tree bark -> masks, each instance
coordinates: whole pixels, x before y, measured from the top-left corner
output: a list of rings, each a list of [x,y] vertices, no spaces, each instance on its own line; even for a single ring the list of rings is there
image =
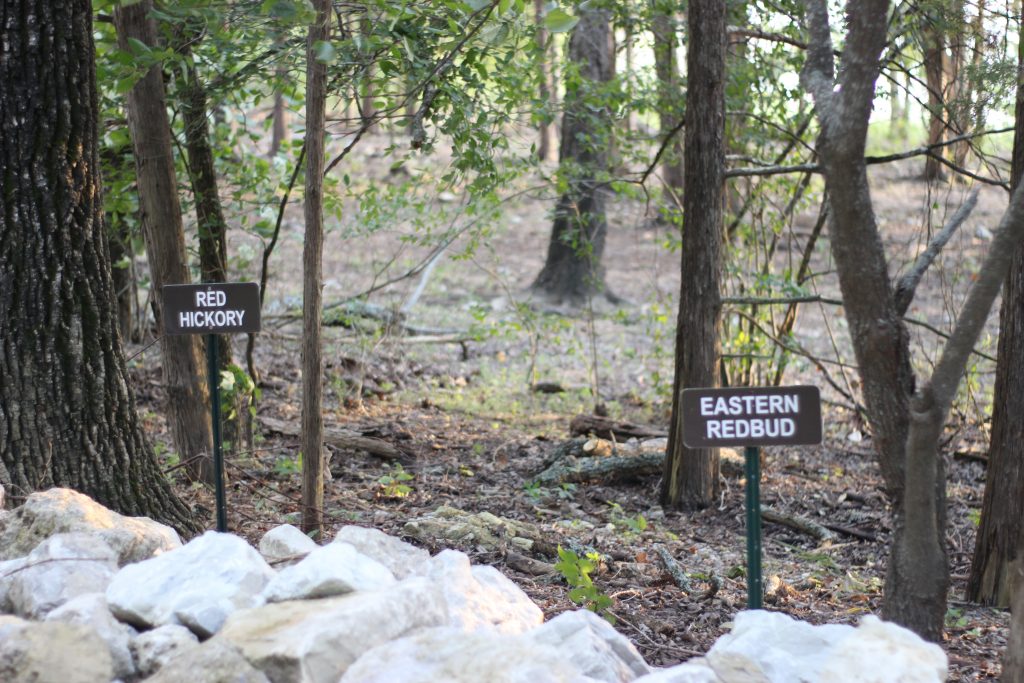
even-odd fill
[[[1012,576],[1013,592],[1013,598],[1011,608],[1011,625],[1003,665],[1001,679],[1002,683],[1024,683],[1024,554],[1011,567],[1010,572]],[[1024,545],[1024,539],[1020,539],[1019,543]]]
[[[205,86],[194,64],[190,62],[187,68],[187,82],[183,85],[181,109],[184,128],[191,183],[195,204],[199,245],[200,271],[204,282],[227,282],[227,224],[224,216],[210,138],[208,118],[209,113]],[[231,451],[236,453],[243,449],[251,449],[253,444],[253,424],[249,409],[252,399],[250,394],[237,389],[231,396],[233,406],[231,410],[221,412],[224,422],[224,439],[230,446]],[[223,335],[218,346],[220,371],[228,370],[234,363],[230,336]],[[186,44],[201,39],[195,33]]]
[[[547,108],[552,102],[551,92],[552,88],[551,71],[549,63],[549,59],[551,52],[549,45],[550,35],[544,26],[543,18],[544,14],[545,0],[534,0],[534,6],[536,30],[536,38],[538,53],[536,65],[538,73],[538,98],[542,107]],[[553,150],[554,126],[546,118],[540,122],[537,156],[540,161],[549,161]]]
[[[302,492],[302,528],[304,532],[322,533],[324,484],[323,463],[323,418],[322,414],[323,370],[321,342],[323,218],[323,178],[325,162],[325,144],[326,64],[317,59],[317,44],[329,39],[330,0],[315,0],[317,16],[308,33],[306,89],[306,169],[304,206],[305,236],[303,264],[302,430],[303,481]]]
[[[652,0],[652,30],[654,41],[655,70],[658,82],[658,102],[659,124],[662,135],[666,135],[675,128],[682,114],[684,99],[681,87],[676,56],[676,36],[674,11],[679,3],[666,0]],[[667,192],[671,195],[670,204],[679,204],[684,181],[682,140],[677,136],[665,152],[662,173]]]
[[[134,403],[118,331],[98,173],[98,117],[91,4],[84,0],[58,3],[24,0],[5,5],[0,64],[0,191],[5,199],[0,217],[0,478],[17,498],[49,486],[72,487],[125,514],[151,516],[189,533],[197,529],[190,512],[171,492],[148,445]]]
[[[941,144],[945,133],[944,108],[945,103],[943,82],[945,55],[945,38],[937,18],[929,18],[926,11],[922,18],[926,24],[924,31],[924,64],[928,97],[929,126],[928,131],[928,146]],[[930,155],[926,157],[924,177],[927,181],[940,180],[943,174],[941,161]],[[944,148],[937,148],[934,154],[944,156]]]
[[[681,262],[682,281],[677,322],[672,416],[670,426],[669,443],[660,495],[663,506],[675,508],[708,506],[715,499],[719,488],[719,462],[717,449],[687,449],[683,443],[681,399],[682,389],[692,387],[713,387],[718,386],[721,318],[722,220],[725,159],[725,96],[726,4],[712,0],[691,0],[688,10],[688,33],[687,56],[688,89],[686,113],[684,214],[686,219],[682,237]]]
[[[1004,287],[1001,306],[988,467],[981,515],[967,588],[967,598],[979,603],[1004,607],[1010,604],[1011,562],[1020,551],[1018,528],[1024,518],[1024,427],[1020,416],[1024,414],[1024,245],[1017,247]],[[1024,175],[1024,86],[1024,40],[1018,48],[1018,85],[1015,108],[1015,133],[1012,157],[1011,184],[1016,189]]]
[[[171,141],[161,69],[155,65],[127,93],[127,114],[136,163],[141,216],[152,280],[154,308],[159,326],[162,316],[161,288],[167,284],[184,284],[190,281]],[[167,419],[176,449],[193,477],[208,483],[213,482],[211,427],[208,405],[207,380],[199,337],[191,335],[161,335],[164,380],[167,393]],[[149,17],[153,0],[143,0],[135,4],[119,6],[114,15],[119,47],[131,51],[130,38],[149,46],[157,44],[155,26]]]
[[[608,174],[612,131],[611,113],[603,101],[602,86],[614,78],[614,53],[608,11],[589,8],[580,11],[580,20],[572,32],[569,45],[570,75],[567,79],[561,135],[560,164],[570,189],[558,200],[545,265],[531,287],[556,304],[581,305],[594,295],[601,294],[614,300],[606,288],[601,264],[607,228],[605,207],[608,191],[603,184]]]

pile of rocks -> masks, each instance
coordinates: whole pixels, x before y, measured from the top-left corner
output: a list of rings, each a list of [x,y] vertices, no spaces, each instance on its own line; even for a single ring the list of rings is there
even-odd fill
[[[465,554],[450,549],[435,555],[373,529],[343,526],[332,542],[320,547],[291,525],[278,527],[265,534],[256,550],[234,535],[209,532],[183,546],[174,530],[147,519],[123,517],[70,490],[54,489],[33,495],[16,511],[0,514],[0,681],[15,683],[84,683],[145,680],[155,683],[479,683],[711,683],[823,681],[945,681],[947,660],[941,650],[896,627],[868,617],[860,626],[810,626],[778,613],[752,612],[738,614],[733,631],[719,640],[706,656],[669,669],[652,670],[629,641],[596,614],[585,610],[566,612],[544,623],[542,611],[514,584],[492,566],[472,566]]]

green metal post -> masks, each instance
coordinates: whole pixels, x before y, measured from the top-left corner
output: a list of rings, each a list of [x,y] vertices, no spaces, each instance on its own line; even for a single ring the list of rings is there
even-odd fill
[[[746,494],[746,516],[748,609],[762,609],[762,574],[761,565],[762,549],[761,544],[762,540],[759,485],[760,481],[760,449],[756,447],[745,447]]]
[[[224,476],[224,468],[222,448],[219,381],[218,335],[210,333],[207,337],[207,358],[212,421],[214,480],[215,484],[216,515],[217,531],[222,532],[227,532],[227,521]]]

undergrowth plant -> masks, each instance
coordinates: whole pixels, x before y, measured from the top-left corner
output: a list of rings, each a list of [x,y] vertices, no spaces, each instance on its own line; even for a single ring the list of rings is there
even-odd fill
[[[572,587],[568,595],[569,599],[574,603],[584,607],[600,615],[611,623],[615,624],[615,617],[608,611],[613,603],[612,598],[602,592],[594,584],[590,574],[599,566],[600,558],[596,552],[588,552],[582,556],[571,550],[559,546],[557,550],[560,560],[554,565],[568,584]]]

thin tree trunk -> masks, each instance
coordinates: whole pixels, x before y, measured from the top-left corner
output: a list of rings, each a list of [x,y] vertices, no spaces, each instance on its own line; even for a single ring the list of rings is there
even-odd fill
[[[308,33],[306,91],[306,169],[304,211],[305,221],[305,239],[303,255],[303,277],[302,426],[303,483],[302,492],[302,528],[304,532],[322,534],[324,487],[322,393],[323,370],[321,342],[322,299],[323,179],[325,160],[326,65],[317,59],[315,45],[329,39],[330,0],[315,0],[317,16]]]
[[[551,102],[552,78],[549,66],[549,59],[551,52],[549,45],[550,35],[544,27],[543,15],[544,17],[545,0],[534,0],[536,40],[538,48],[536,67],[538,71],[538,98],[544,108]],[[546,117],[540,122],[537,155],[540,161],[549,161],[553,151],[554,126]]]
[[[162,315],[161,288],[167,284],[181,284],[190,282],[169,127],[161,69],[154,65],[127,94],[127,113],[137,168],[138,188],[143,227],[152,279],[154,309],[159,323]],[[193,477],[208,483],[213,482],[211,427],[208,405],[207,381],[199,337],[191,335],[161,335],[165,387],[167,392],[167,418],[176,449]],[[156,29],[149,17],[152,7],[152,0],[143,0],[135,4],[119,6],[114,15],[119,45],[123,50],[131,50],[130,38],[150,46],[156,46]]]
[[[360,81],[362,93],[361,98],[360,114],[363,125],[370,126],[372,123],[376,114],[376,110],[374,104],[375,93],[374,74],[374,62],[370,61],[366,66],[362,77]],[[369,18],[364,17],[360,24],[360,30],[363,36],[369,36],[371,31],[370,22]]]
[[[55,3],[41,0],[10,1],[5,6],[0,64],[0,192],[5,199],[0,217],[0,479],[17,500],[34,490],[55,486],[72,487],[125,514],[151,516],[189,533],[197,529],[189,510],[173,495],[148,444],[136,408],[119,335],[99,182],[98,133],[99,105],[96,91],[91,2],[81,0]]]
[[[928,145],[938,145],[943,141],[945,131],[944,112],[943,81],[945,50],[945,41],[941,30],[934,22],[925,29],[924,64],[928,94],[929,125],[928,130]],[[928,181],[940,180],[943,175],[941,162],[931,156],[927,156],[925,165],[924,178]],[[933,152],[939,156],[944,156],[944,150],[940,148]]]
[[[658,110],[661,135],[666,135],[676,128],[684,109],[684,99],[681,88],[676,53],[677,41],[674,10],[678,3],[665,0],[652,0],[652,30],[654,41],[655,70],[658,82]],[[682,200],[681,193],[684,182],[683,153],[682,137],[677,134],[663,157],[662,173],[667,192],[670,196],[670,204],[677,204]]]
[[[533,284],[533,290],[555,302],[578,306],[586,302],[589,297],[599,294],[614,299],[606,287],[601,264],[607,228],[605,208],[608,192],[602,182],[608,173],[611,151],[612,124],[610,111],[604,106],[596,106],[595,101],[601,97],[600,88],[614,77],[614,59],[609,17],[606,10],[583,9],[570,38],[569,57],[579,75],[568,83],[561,133],[560,160],[570,189],[558,200],[545,265]]]
[[[680,247],[682,280],[677,322],[672,414],[668,448],[660,496],[663,506],[675,508],[707,506],[715,499],[719,488],[719,457],[716,449],[690,450],[683,445],[681,398],[683,388],[718,386],[721,324],[722,213],[725,161],[725,98],[726,6],[716,0],[691,0],[688,10],[687,70],[689,82],[686,113],[684,214],[687,218]]]
[[[183,90],[182,114],[198,229],[200,266],[203,282],[227,282],[227,224],[224,216],[209,133],[207,97],[204,84],[194,64],[190,64]],[[231,451],[236,453],[253,445],[253,425],[249,408],[252,396],[238,389],[232,394],[233,409],[224,414],[224,440],[230,444]],[[228,370],[234,363],[230,336],[224,335],[219,344],[219,366],[222,371]]]
[[[1004,287],[1001,306],[988,467],[981,515],[967,588],[967,598],[978,603],[1005,607],[1010,604],[1011,563],[1024,549],[1018,545],[1021,536],[1017,533],[1024,516],[1024,423],[1021,418],[1024,413],[1024,245],[1017,247]],[[1016,189],[1024,175],[1024,88],[1017,86],[1015,111],[1015,132],[1012,162],[1011,183]],[[1018,84],[1024,77],[1024,40],[1019,45],[1018,64]]]

